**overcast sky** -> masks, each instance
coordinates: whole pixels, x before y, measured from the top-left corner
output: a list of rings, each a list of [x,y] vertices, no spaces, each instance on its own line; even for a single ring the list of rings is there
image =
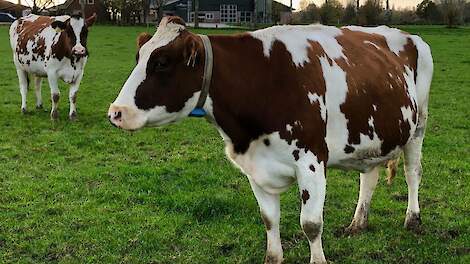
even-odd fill
[[[390,0],[390,3],[391,7],[399,8],[416,7],[421,0]],[[323,0],[308,0],[318,5],[320,5],[325,1]],[[298,8],[298,7],[300,0],[293,0],[293,4],[294,8]],[[275,0],[285,4],[288,5],[290,0]],[[22,0],[22,3],[26,5],[31,2],[33,1],[31,0]],[[62,3],[66,0],[55,0],[56,4]],[[345,5],[349,0],[338,0],[344,3]],[[19,1],[15,0],[8,0],[8,1],[17,3]],[[365,0],[360,0],[361,3],[365,2]]]

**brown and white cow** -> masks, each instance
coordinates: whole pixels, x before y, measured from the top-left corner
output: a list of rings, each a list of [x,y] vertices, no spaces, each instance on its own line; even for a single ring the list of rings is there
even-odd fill
[[[405,227],[412,228],[419,224],[418,188],[421,176],[421,151],[428,110],[428,97],[433,71],[433,62],[429,46],[420,37],[383,26],[374,28],[354,27],[339,28],[320,25],[298,26],[277,26],[253,32],[229,36],[209,36],[210,46],[203,42],[203,38],[188,31],[180,18],[170,17],[162,20],[154,36],[139,36],[138,62],[116,99],[109,108],[108,117],[115,126],[128,130],[136,130],[146,126],[156,126],[174,122],[188,116],[197,104],[206,112],[206,117],[218,129],[226,144],[226,153],[230,160],[246,174],[258,202],[267,232],[266,263],[280,263],[283,258],[279,229],[280,206],[279,195],[297,180],[301,199],[300,223],[310,243],[311,263],[326,263],[321,240],[327,168],[355,169],[360,172],[360,193],[355,215],[347,231],[356,232],[365,228],[372,195],[378,180],[379,167],[404,152],[406,177],[409,190]],[[207,98],[203,94],[203,83],[211,73]],[[206,65],[212,61],[213,70],[208,73]],[[213,58],[209,58],[207,49],[211,49]]]
[[[26,97],[29,83],[28,74],[34,76],[36,96],[36,104],[37,108],[42,108],[41,86],[42,78],[47,77],[51,92],[52,105],[51,118],[55,119],[59,116],[57,111],[60,93],[57,80],[61,79],[71,85],[69,91],[70,109],[69,116],[72,120],[76,118],[76,97],[88,57],[87,42],[88,28],[92,26],[96,19],[96,14],[85,20],[80,16],[61,16],[53,17],[30,15],[17,20],[10,26],[10,41],[13,52],[13,57],[19,80],[22,102],[21,109],[24,114],[27,108],[26,101]]]

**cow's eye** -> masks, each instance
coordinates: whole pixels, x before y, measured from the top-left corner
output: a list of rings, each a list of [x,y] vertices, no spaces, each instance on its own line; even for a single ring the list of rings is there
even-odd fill
[[[167,68],[169,64],[168,58],[165,56],[160,56],[156,59],[155,66],[155,71],[162,71],[166,69],[168,69]]]

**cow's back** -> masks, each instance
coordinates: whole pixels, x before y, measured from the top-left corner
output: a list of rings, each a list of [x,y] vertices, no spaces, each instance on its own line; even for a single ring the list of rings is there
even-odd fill
[[[271,94],[277,93],[279,89],[289,91],[291,97],[287,103],[295,107],[289,114],[290,119],[297,120],[303,133],[296,136],[300,141],[309,141],[310,149],[321,145],[321,141],[325,139],[327,144],[329,165],[333,166],[366,170],[381,162],[395,157],[415,132],[419,116],[420,108],[426,106],[432,72],[432,60],[429,48],[419,37],[385,26],[374,28],[352,27],[338,28],[319,25],[309,26],[280,26],[254,32],[250,34],[260,40],[264,56],[270,59],[257,68],[266,68],[274,74],[268,75],[269,88],[256,88]],[[285,87],[277,88],[282,82],[275,79],[280,77],[287,79]],[[323,123],[321,119],[326,120],[326,137],[322,137]],[[295,127],[289,119],[278,122]],[[311,112],[310,118],[303,115],[307,110]],[[305,107],[305,97],[310,103],[310,107]],[[278,114],[275,118],[279,119],[282,115]],[[291,56],[279,56],[286,53]],[[284,96],[283,102],[289,97]],[[318,137],[312,140],[313,135]]]
[[[31,15],[17,20],[11,25],[10,32],[10,38],[12,50],[14,54],[14,61],[16,65],[24,70],[44,77],[46,74],[47,61],[51,59],[53,55],[56,57],[57,49],[63,41],[62,34],[57,30],[52,27],[53,21],[64,21],[70,18],[69,16],[64,16],[50,17],[44,16]]]
[[[322,63],[325,81],[327,85],[326,102],[328,117],[326,138],[329,151],[329,165],[362,170],[366,170],[381,162],[391,159],[399,155],[401,149],[415,133],[419,118],[420,108],[427,107],[427,96],[429,92],[430,79],[432,75],[432,60],[429,49],[419,37],[413,36],[395,29],[383,26],[376,28],[348,27],[342,29],[343,34],[336,38],[344,53],[346,58]],[[431,61],[431,73],[423,68],[429,67],[428,62],[424,65],[418,65],[419,59]],[[428,81],[426,85],[417,85],[423,74]]]

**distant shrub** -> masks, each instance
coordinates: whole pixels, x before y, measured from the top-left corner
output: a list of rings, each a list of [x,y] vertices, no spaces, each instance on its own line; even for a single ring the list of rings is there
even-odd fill
[[[364,5],[360,7],[359,12],[359,23],[361,24],[370,25],[374,25],[383,24],[384,19],[383,18],[383,9],[382,5],[381,0],[367,0]]]
[[[357,17],[356,6],[354,2],[353,1],[349,1],[345,8],[342,19],[342,23],[345,24],[353,24],[357,22]]]
[[[342,4],[337,0],[329,0],[323,4],[320,9],[320,22],[325,25],[335,24],[339,24],[343,15],[344,10]]]

